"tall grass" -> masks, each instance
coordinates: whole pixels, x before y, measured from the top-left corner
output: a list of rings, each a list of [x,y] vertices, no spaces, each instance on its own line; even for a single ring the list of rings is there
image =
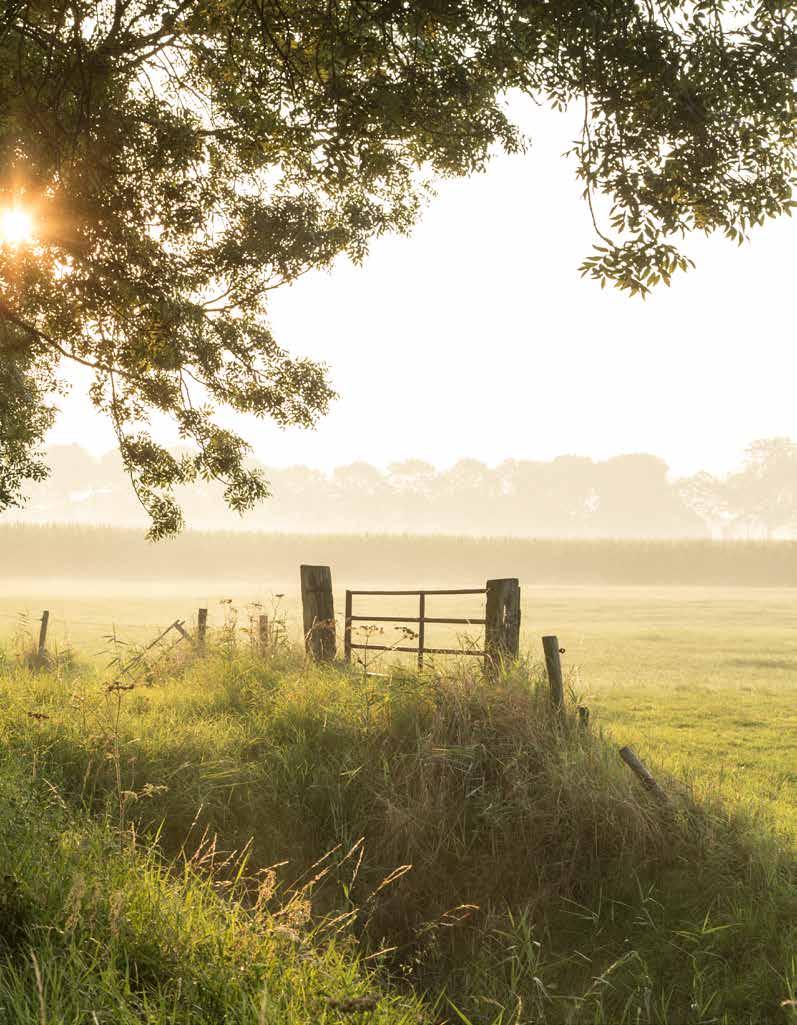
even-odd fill
[[[569,714],[562,720],[552,712],[537,666],[519,664],[490,686],[466,667],[421,676],[400,672],[376,681],[338,667],[315,667],[285,647],[262,659],[227,648],[200,662],[175,667],[150,687],[140,687],[119,697],[96,672],[71,667],[47,676],[8,664],[0,693],[0,744],[76,813],[120,823],[153,838],[163,857],[178,860],[195,849],[248,850],[248,876],[281,862],[278,887],[286,896],[313,881],[312,914],[346,924],[381,965],[382,977],[426,995],[427,1019],[486,1023],[742,1023],[786,1021],[797,968],[797,867],[790,843],[735,809],[696,799],[681,783],[664,779],[674,802],[665,810],[640,789],[598,729],[584,732]],[[215,879],[245,886],[231,867]]]
[[[429,586],[434,583],[465,586],[491,577],[518,576],[525,584],[659,584],[743,586],[797,586],[797,541],[716,541],[574,540],[458,537],[443,535],[294,535],[274,533],[214,533],[188,532],[173,540],[153,545],[145,541],[142,531],[99,527],[5,525],[0,527],[0,551],[6,576],[24,578],[114,579],[251,580],[272,584],[297,581],[299,563],[332,564],[337,581],[348,586],[372,582]]]
[[[359,1004],[369,1007],[370,1020],[385,1025],[410,1025],[419,1021],[420,1007],[414,999],[381,993],[371,971],[358,964],[349,943],[314,929],[300,906],[270,906],[267,899],[253,902],[240,879],[220,888],[209,857],[164,861],[160,851],[127,835],[121,847],[110,823],[92,820],[64,806],[53,786],[35,783],[6,757],[0,767],[0,1020],[9,1025],[57,1025],[83,1022],[104,1025],[207,1025],[226,1022],[248,1025],[312,1025],[352,1020],[342,1009]]]

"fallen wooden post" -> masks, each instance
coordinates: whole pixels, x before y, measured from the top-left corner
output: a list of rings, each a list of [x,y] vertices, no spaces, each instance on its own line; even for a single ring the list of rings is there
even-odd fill
[[[631,769],[645,788],[664,804],[670,804],[670,799],[666,792],[662,789],[648,769],[631,748],[627,746],[620,749],[619,753],[621,758]]]
[[[129,673],[140,664],[143,663],[148,666],[145,655],[168,634],[176,625],[176,623],[180,621],[176,621],[170,625],[125,665],[120,664],[119,677]]]
[[[196,643],[189,633],[184,629],[183,621],[177,620],[173,623],[173,628],[178,631],[182,638],[188,641],[192,646],[196,647]]]

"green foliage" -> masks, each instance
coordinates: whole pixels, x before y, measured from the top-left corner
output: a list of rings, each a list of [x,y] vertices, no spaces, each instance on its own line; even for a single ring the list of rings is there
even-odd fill
[[[12,353],[0,359],[0,494],[0,510],[23,505],[22,490],[29,482],[43,481],[49,472],[41,447],[45,435],[55,420],[55,411],[48,400],[48,394],[55,386],[52,369],[41,355],[34,352],[25,344],[20,332],[7,332],[7,339],[16,338],[17,344]]]
[[[211,413],[218,404],[287,424],[313,425],[333,397],[322,367],[282,351],[265,324],[269,291],[344,252],[359,261],[374,235],[410,229],[434,175],[465,174],[483,168],[492,149],[518,150],[524,142],[504,111],[506,92],[517,88],[554,107],[583,103],[585,127],[573,151],[589,202],[596,189],[612,200],[611,233],[581,267],[585,274],[642,295],[687,263],[672,241],[693,228],[743,238],[752,226],[790,210],[794,170],[794,10],[784,2],[673,0],[549,4],[476,0],[340,3],[204,0],[98,0],[60,5],[9,0],[0,17],[0,199],[25,203],[37,220],[36,244],[0,250],[0,318],[3,359],[25,366],[41,360],[46,378],[64,357],[92,369],[91,400],[114,422],[124,463],[157,537],[176,532],[183,521],[171,489],[201,477],[221,480],[231,507],[244,510],[268,493],[265,480],[246,466],[243,441],[216,424]],[[170,415],[196,454],[176,460],[153,441],[147,429],[154,412]],[[33,471],[17,458],[2,490],[17,493],[14,473]]]
[[[448,1015],[421,1014],[420,1020],[461,1020],[496,1025],[619,1023],[748,1025],[789,1020],[779,1005],[793,990],[797,889],[793,848],[740,811],[703,798],[652,766],[674,799],[671,813],[650,800],[601,735],[555,718],[536,671],[517,666],[494,686],[456,669],[443,677],[394,674],[391,680],[367,681],[334,667],[316,668],[284,649],[265,661],[224,651],[125,696],[117,728],[100,678],[84,674],[65,679],[19,673],[7,680],[0,724],[3,747],[18,765],[31,764],[67,805],[114,818],[120,783],[109,751],[120,750],[121,785],[139,836],[151,829],[166,854],[207,847],[200,838],[215,835],[217,850],[239,849],[252,837],[247,869],[227,897],[235,922],[246,916],[235,896],[255,884],[256,870],[289,859],[280,874],[301,890],[311,878],[315,914],[350,924],[367,950],[395,948],[380,958],[383,971],[428,993],[433,1004],[441,992]],[[129,965],[142,960],[158,986],[178,975],[207,988],[207,1007],[215,997],[218,966],[197,937],[214,935],[196,920],[192,896],[183,926],[162,910],[121,938]],[[89,901],[81,930],[105,929]],[[24,929],[28,905],[15,904],[12,929]],[[217,948],[230,974],[238,963],[221,942]],[[103,876],[89,859],[83,877]],[[138,882],[146,910],[151,885]],[[233,1017],[237,990],[231,987],[228,1013]],[[31,707],[50,718],[30,719]],[[50,904],[64,904],[63,887]],[[57,931],[45,943],[62,943]]]

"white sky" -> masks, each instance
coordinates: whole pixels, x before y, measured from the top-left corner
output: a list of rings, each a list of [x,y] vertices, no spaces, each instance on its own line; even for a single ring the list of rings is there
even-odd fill
[[[494,465],[506,458],[548,459],[567,452],[599,458],[642,450],[661,455],[679,476],[704,468],[720,473],[736,465],[751,439],[779,435],[797,437],[794,306],[797,226],[787,218],[767,225],[741,250],[724,239],[690,239],[687,250],[698,266],[644,302],[580,278],[576,269],[593,244],[592,225],[571,163],[560,157],[576,130],[574,118],[534,108],[521,113],[533,147],[525,156],[497,158],[486,175],[444,183],[411,238],[380,238],[362,269],[340,260],[333,271],[314,273],[273,297],[272,323],[279,342],[293,352],[312,356],[329,364],[340,398],[316,432],[286,431],[248,419],[221,417],[244,431],[262,462],[277,466],[299,463],[326,469],[362,458],[380,467],[411,456],[442,466],[470,456]],[[53,443],[77,442],[99,454],[113,446],[112,433],[90,410],[84,389],[76,387],[49,439]]]

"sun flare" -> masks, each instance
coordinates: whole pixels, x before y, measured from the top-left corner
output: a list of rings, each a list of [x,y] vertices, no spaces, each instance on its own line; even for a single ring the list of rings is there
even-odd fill
[[[33,219],[27,211],[19,206],[3,210],[0,214],[0,244],[4,243],[13,246],[17,246],[31,242],[33,238]]]

